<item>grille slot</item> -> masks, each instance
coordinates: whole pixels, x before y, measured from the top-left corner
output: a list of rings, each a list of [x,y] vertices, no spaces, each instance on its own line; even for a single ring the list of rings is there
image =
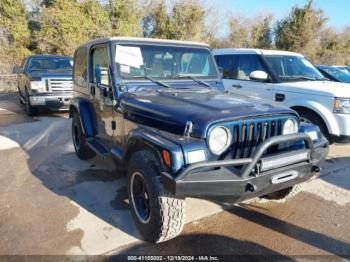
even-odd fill
[[[54,93],[63,92],[71,92],[73,89],[73,83],[71,79],[49,79],[47,80],[48,86],[50,91]]]
[[[232,146],[231,144],[232,152],[232,157],[235,159],[251,157],[254,152],[259,144],[260,144],[270,137],[277,136],[282,134],[282,125],[285,120],[268,119],[270,120],[252,121],[247,121],[236,123],[231,124],[232,135]],[[272,147],[269,151],[274,149]]]

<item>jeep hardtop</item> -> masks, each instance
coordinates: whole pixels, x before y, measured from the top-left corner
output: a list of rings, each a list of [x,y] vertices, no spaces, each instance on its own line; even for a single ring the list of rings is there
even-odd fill
[[[328,152],[328,141],[322,136],[318,127],[310,124],[301,124],[297,113],[291,109],[270,104],[265,101],[225,92],[222,81],[208,45],[193,42],[115,37],[91,41],[75,50],[73,74],[74,86],[73,90],[74,96],[70,106],[70,115],[72,119],[72,138],[76,153],[82,159],[87,159],[96,154],[102,157],[112,157],[126,174],[130,209],[135,222],[144,239],[153,242],[165,241],[179,235],[185,222],[185,196],[211,199],[225,199],[236,203],[258,197],[277,199],[292,197],[300,190],[300,184],[319,173],[320,167]]]

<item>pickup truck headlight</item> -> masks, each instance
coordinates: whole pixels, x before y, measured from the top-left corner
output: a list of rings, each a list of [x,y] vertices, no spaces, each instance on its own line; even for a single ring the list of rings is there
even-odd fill
[[[222,153],[230,146],[231,138],[231,133],[226,127],[220,126],[217,127],[213,128],[210,132],[208,136],[208,145],[211,152],[216,155],[220,155]]]
[[[290,119],[286,120],[286,121],[283,126],[283,135],[287,135],[291,134],[298,133],[299,128],[298,126],[298,122],[294,119]]]
[[[348,98],[335,98],[334,101],[334,113],[346,114],[350,114],[350,99]]]
[[[40,93],[40,92],[44,92],[46,88],[46,85],[44,81],[30,81],[30,88],[33,90],[35,90]]]

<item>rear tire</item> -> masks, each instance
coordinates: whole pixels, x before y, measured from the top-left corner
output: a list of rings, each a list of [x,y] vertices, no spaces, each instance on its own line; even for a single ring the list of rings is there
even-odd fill
[[[152,152],[145,150],[134,153],[129,161],[127,173],[128,187],[128,194],[130,209],[136,225],[145,240],[150,242],[157,243],[163,242],[171,239],[179,235],[182,231],[185,220],[185,200],[177,197],[166,191],[160,181],[160,174],[161,168],[159,162]]]
[[[76,112],[73,114],[72,125],[72,138],[75,151],[79,158],[83,160],[86,160],[93,157],[95,154],[86,143],[86,138],[84,134],[83,133],[79,116]]]
[[[269,194],[265,196],[264,197],[270,200],[287,200],[294,197],[295,196],[302,191],[303,186],[302,182],[301,184],[297,184],[292,187],[280,190]]]
[[[311,123],[318,126],[324,137],[328,138],[327,139],[330,143],[334,143],[332,136],[329,134],[328,129],[324,122],[316,113],[312,112],[309,110],[298,110],[298,112],[300,116],[301,121],[307,123]]]

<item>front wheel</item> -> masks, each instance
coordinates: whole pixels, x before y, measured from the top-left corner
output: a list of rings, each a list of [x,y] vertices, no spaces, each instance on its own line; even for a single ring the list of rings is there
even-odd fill
[[[38,111],[38,108],[34,107],[30,104],[30,98],[28,92],[26,95],[26,112],[28,116],[33,116],[37,115]]]
[[[303,184],[297,184],[292,187],[291,187],[274,192],[267,195],[264,197],[270,200],[287,200],[295,196],[302,191]]]
[[[146,150],[144,151],[139,151],[133,154],[128,164],[127,176],[128,184],[128,194],[130,209],[136,225],[146,241],[157,243],[166,241],[175,237],[181,233],[185,220],[185,200],[174,196],[164,189],[160,181],[160,167],[159,162],[152,152]]]

